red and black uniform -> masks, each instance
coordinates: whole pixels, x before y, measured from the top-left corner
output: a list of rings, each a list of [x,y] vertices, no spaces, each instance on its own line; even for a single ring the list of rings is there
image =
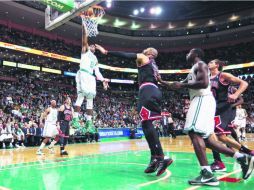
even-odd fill
[[[161,120],[161,104],[162,94],[160,90],[157,85],[158,68],[154,60],[155,59],[150,59],[148,63],[138,68],[139,90],[138,111],[142,121],[142,128],[148,143],[151,153],[151,162],[155,158],[158,160],[163,160],[164,156],[160,141],[157,133],[152,123],[153,120]]]
[[[73,116],[72,114],[72,110],[71,106],[67,107],[68,106],[64,105],[64,110],[61,112],[59,112],[60,116],[60,128],[62,135],[61,133],[60,142],[60,146],[62,147],[66,146],[67,142],[67,138],[69,137],[70,124],[70,120],[71,121]]]
[[[142,121],[151,120],[160,120],[161,118],[161,104],[162,94],[160,90],[157,85],[157,79],[156,79],[159,74],[158,72],[158,68],[154,60],[155,59],[150,59],[148,64],[144,65],[145,66],[138,67],[139,90],[139,92],[138,111],[142,119]]]
[[[222,82],[221,79],[221,72],[216,76],[212,78],[211,79],[211,89],[215,98],[216,102],[216,106],[215,123],[215,133],[219,135],[220,134],[229,134],[231,133],[228,127],[232,125],[231,124],[235,117],[235,108],[232,108],[232,103],[228,102],[228,96],[230,92],[230,84],[226,82]]]

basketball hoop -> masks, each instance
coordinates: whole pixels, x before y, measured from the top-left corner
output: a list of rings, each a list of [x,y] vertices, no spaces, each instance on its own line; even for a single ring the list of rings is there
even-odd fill
[[[100,19],[104,16],[105,12],[103,8],[104,7],[98,6],[94,6],[92,7],[91,7],[87,10],[81,13],[80,15],[82,19],[82,23],[87,27],[88,35],[89,37],[93,37],[98,35],[98,23]]]

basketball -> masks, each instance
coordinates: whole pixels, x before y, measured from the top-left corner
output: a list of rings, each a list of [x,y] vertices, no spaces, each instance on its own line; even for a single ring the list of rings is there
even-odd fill
[[[93,8],[91,6],[86,12],[86,16],[93,16],[94,14]]]

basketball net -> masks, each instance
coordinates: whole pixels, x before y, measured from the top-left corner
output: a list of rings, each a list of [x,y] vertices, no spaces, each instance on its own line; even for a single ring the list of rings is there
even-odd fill
[[[92,8],[92,12],[90,11],[85,11],[80,14],[80,17],[81,15],[83,25],[87,28],[88,35],[89,37],[93,37],[97,36],[99,32],[98,31],[98,24],[101,18],[104,16],[105,12],[103,8],[99,6],[93,6]]]

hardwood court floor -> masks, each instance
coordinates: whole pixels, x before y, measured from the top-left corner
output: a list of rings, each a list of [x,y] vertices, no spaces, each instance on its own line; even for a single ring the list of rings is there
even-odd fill
[[[149,151],[145,140],[131,140],[92,144],[79,144],[69,145],[67,149],[69,153],[69,157],[60,157],[58,149],[55,155],[49,154],[48,150],[44,149],[45,155],[41,156],[36,155],[36,148],[32,148],[5,150],[0,150],[0,161],[1,165],[0,174],[0,189],[27,190],[73,190],[108,189],[113,190],[142,189],[163,189],[186,189],[190,190],[194,189],[219,190],[229,189],[233,190],[240,189],[246,189],[251,190],[254,186],[254,174],[246,181],[240,180],[241,176],[241,171],[239,166],[234,159],[223,157],[228,169],[226,173],[220,173],[216,174],[219,178],[223,178],[219,187],[195,187],[187,185],[187,180],[198,175],[199,169],[190,141],[187,136],[181,136],[176,139],[164,138],[160,138],[165,151],[165,155],[172,157],[174,161],[163,176],[157,178],[154,174],[148,175],[144,174],[143,171],[147,164],[149,159]],[[249,142],[243,143],[254,150],[254,145],[253,141],[254,135],[249,135]],[[212,162],[211,154],[208,161]]]

